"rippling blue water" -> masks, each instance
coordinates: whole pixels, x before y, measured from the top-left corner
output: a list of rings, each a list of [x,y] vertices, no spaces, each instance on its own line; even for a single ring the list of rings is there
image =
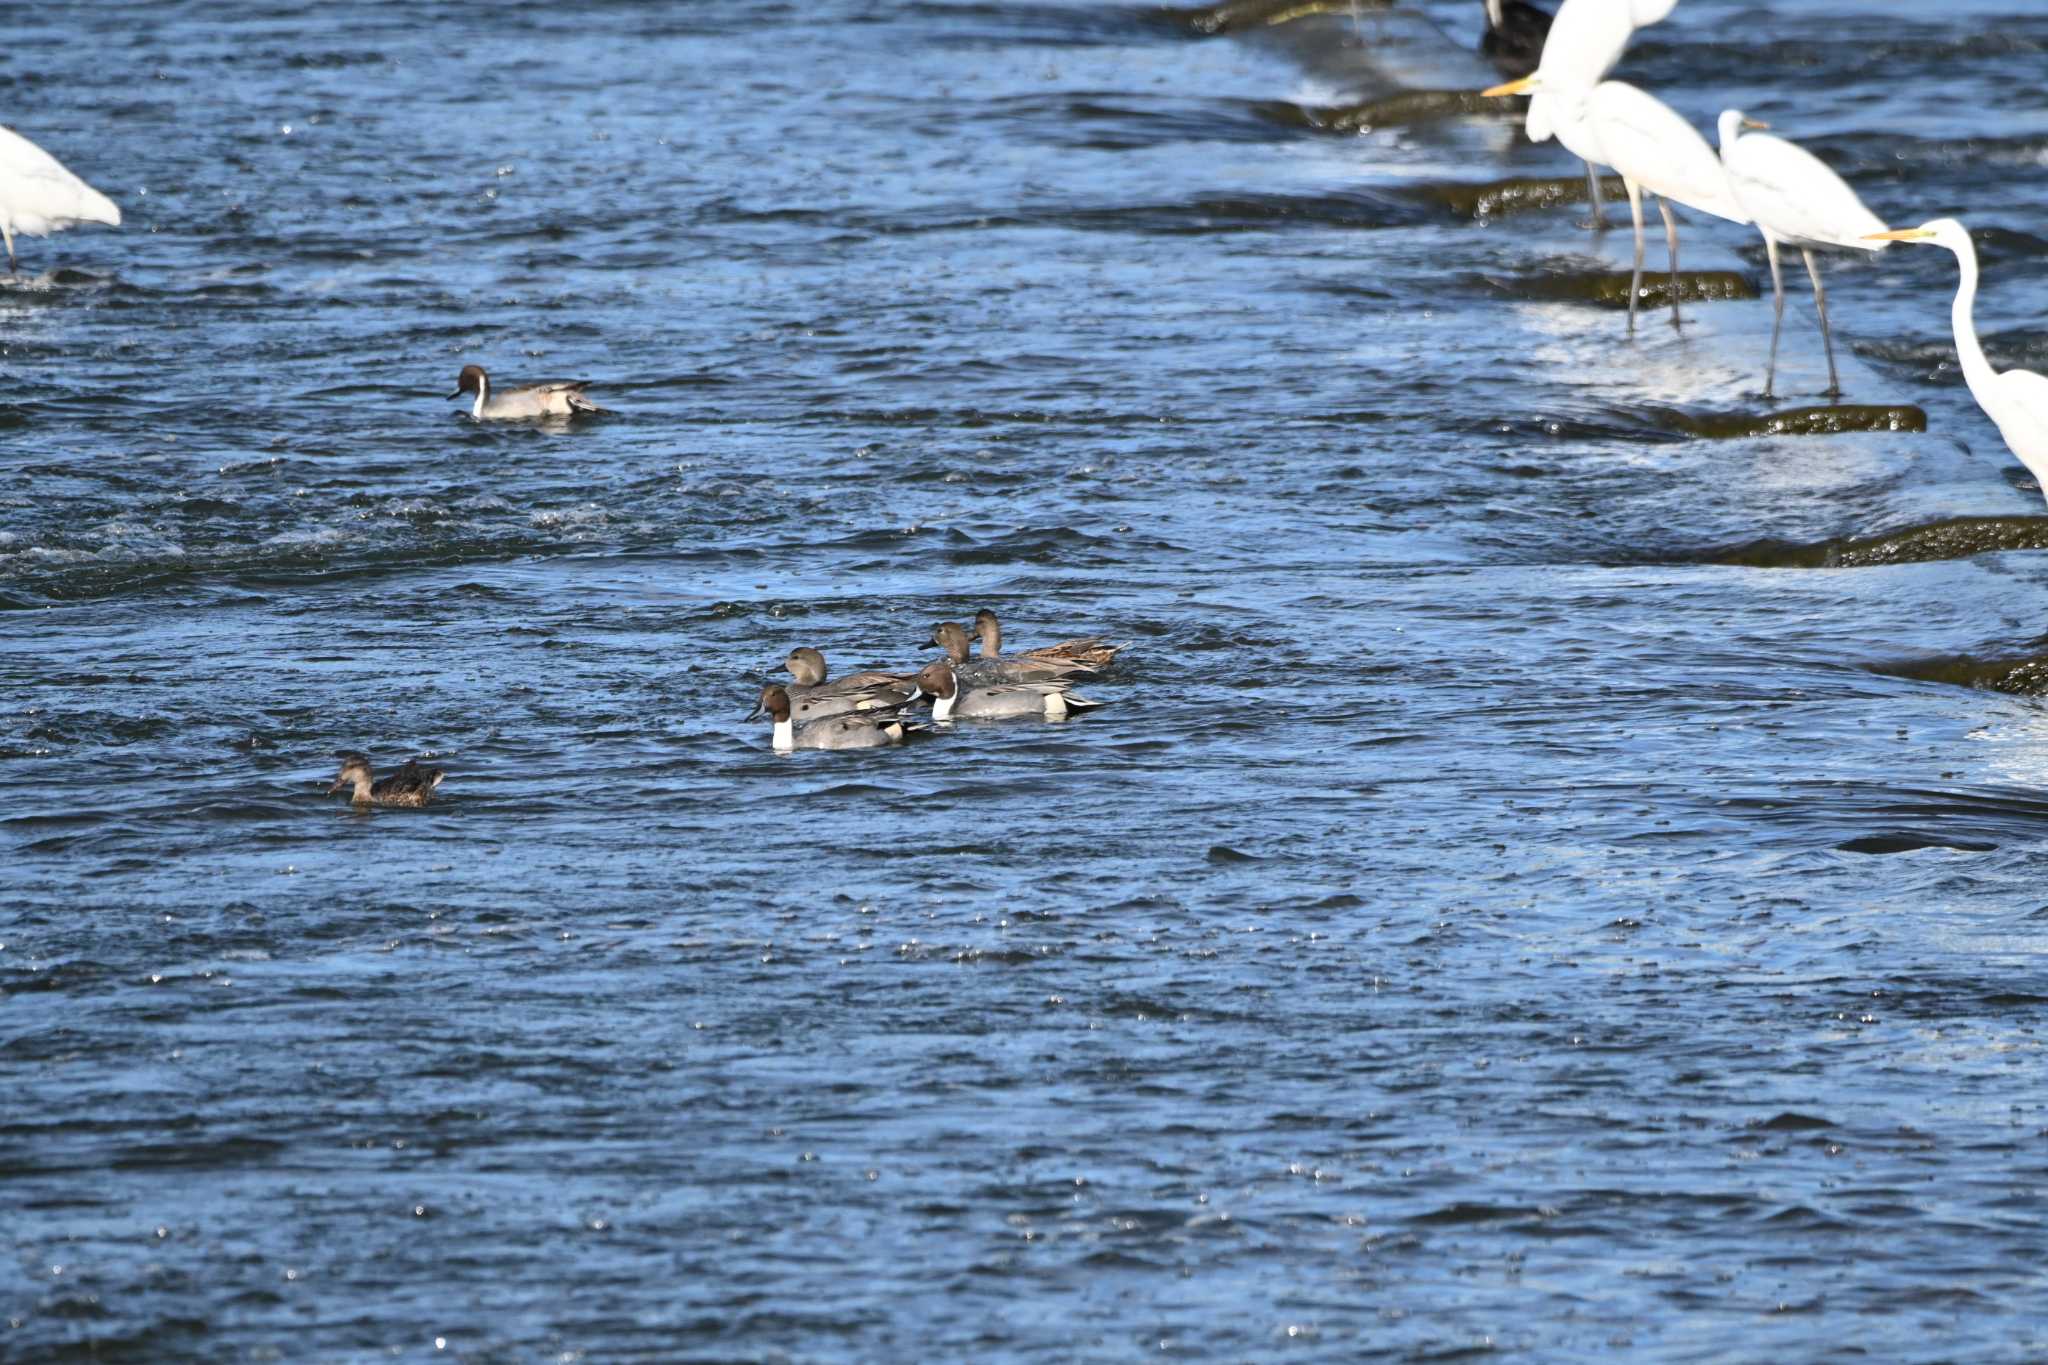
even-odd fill
[[[1205,39],[1150,5],[729,3],[44,6],[8,17],[4,116],[122,204],[127,222],[20,244],[28,280],[0,290],[0,1189],[0,1354],[12,1359],[1545,1359],[2042,1359],[2048,721],[2036,699],[1910,676],[1918,660],[2041,652],[2048,583],[2038,551],[1810,571],[1713,563],[1719,552],[2043,510],[1952,367],[1948,254],[1906,247],[1827,264],[1849,398],[1924,407],[1929,431],[1702,439],[1699,420],[1758,411],[1768,303],[1698,302],[1680,335],[1542,286],[1627,267],[1626,235],[1578,231],[1572,207],[1463,218],[1441,187],[1576,169],[1497,114],[1318,133],[1316,110],[1411,89],[1480,87],[1476,3],[1313,15]],[[1733,102],[1824,154],[1895,224],[1958,212],[1981,231],[1988,344],[2000,365],[2048,363],[2045,18],[2013,0],[1917,7],[1685,0],[1620,69],[1703,124]],[[1064,725],[968,726],[891,753],[774,755],[743,711],[790,647],[816,644],[839,669],[920,661],[929,625],[990,606],[1019,646],[1090,632],[1128,640],[1093,716]],[[616,415],[566,428],[477,427],[443,396],[472,361],[503,378],[585,377]],[[357,815],[322,794],[341,748],[444,766],[443,805]],[[1687,265],[1763,277],[1753,231],[1690,222]],[[1800,281],[1779,378],[1797,403],[1826,383]]]

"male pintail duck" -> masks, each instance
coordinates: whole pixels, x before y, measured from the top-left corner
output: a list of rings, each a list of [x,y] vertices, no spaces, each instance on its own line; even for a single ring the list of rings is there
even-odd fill
[[[494,392],[484,367],[472,364],[461,369],[457,389],[448,396],[451,400],[469,392],[476,395],[471,414],[475,420],[517,420],[608,412],[583,394],[591,381],[568,381],[547,383],[513,389],[500,393]]]
[[[1097,637],[1086,637],[1021,651],[1016,657],[1048,659],[1064,663],[1078,664],[1089,669],[1098,670],[1108,666],[1122,646]],[[982,609],[975,616],[975,631],[979,644],[981,657],[992,660],[1001,657],[1001,626],[992,610]]]
[[[339,775],[327,791],[330,795],[352,786],[351,802],[356,805],[378,805],[408,807],[422,807],[428,804],[445,775],[442,769],[421,769],[417,758],[410,759],[396,772],[381,779],[374,779],[368,759],[360,753],[345,753]]]
[[[1105,704],[1071,693],[1069,679],[961,688],[952,666],[947,661],[937,661],[924,668],[916,677],[919,691],[933,700],[933,720],[943,722],[958,718],[989,719],[1030,716],[1056,721]]]
[[[911,676],[877,672],[862,672],[828,682],[825,658],[815,648],[803,647],[791,652],[783,664],[795,680],[785,688],[791,699],[794,719],[798,725],[835,715],[900,708],[914,699],[916,689]]]
[[[765,714],[773,721],[772,748],[784,752],[799,749],[861,749],[901,744],[913,727],[894,710],[884,714],[841,714],[812,719],[800,726],[793,717],[791,702],[786,689],[778,684],[765,687],[757,705],[745,718],[750,720]]]
[[[1078,661],[1021,655],[1007,658],[969,658],[969,634],[957,622],[935,623],[928,638],[946,653],[949,664],[961,683],[969,687],[1050,681],[1094,673],[1094,668]]]

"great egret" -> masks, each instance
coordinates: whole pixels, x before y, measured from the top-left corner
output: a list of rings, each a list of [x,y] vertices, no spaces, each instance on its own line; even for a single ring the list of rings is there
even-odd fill
[[[1554,136],[1566,149],[1586,163],[1595,231],[1606,228],[1597,167],[1610,164],[1587,118],[1593,84],[1550,77],[1540,70],[1533,75],[1486,89],[1482,96],[1531,94],[1530,126],[1534,137],[1535,110],[1539,101],[1544,103],[1543,139]]]
[[[1505,76],[1518,77],[1532,73],[1537,67],[1552,21],[1551,13],[1521,0],[1483,0],[1488,28],[1481,41],[1480,50]]]
[[[1774,291],[1774,323],[1764,396],[1771,397],[1784,305],[1779,246],[1796,246],[1801,252],[1813,286],[1830,376],[1829,397],[1841,394],[1834,358],[1824,290],[1812,251],[1825,246],[1880,251],[1887,243],[1878,237],[1887,225],[1862,203],[1851,188],[1820,159],[1784,138],[1741,130],[1767,127],[1735,110],[1725,110],[1719,120],[1720,154],[1736,199],[1756,225],[1766,244]]]
[[[1589,89],[1582,87],[1553,92],[1551,111],[1567,147],[1598,148],[1598,158],[1621,174],[1629,196],[1634,234],[1634,259],[1629,302],[1629,332],[1634,331],[1641,289],[1645,243],[1642,195],[1645,189],[1656,196],[1666,232],[1672,282],[1672,323],[1679,325],[1677,228],[1669,204],[1673,202],[1744,225],[1751,221],[1729,188],[1727,172],[1714,150],[1682,115],[1641,89],[1621,81],[1605,81]],[[1530,79],[1537,94],[1545,93],[1548,79],[1540,73]]]
[[[1871,234],[1871,240],[1922,242],[1946,247],[1957,257],[1961,280],[1952,304],[1952,324],[1963,375],[1974,398],[1998,428],[2007,446],[2035,478],[2048,498],[2048,377],[2026,370],[1993,371],[1979,341],[1972,315],[1980,275],[1973,241],[1959,221],[1945,218],[1930,221],[1917,228]]]
[[[1678,0],[1563,0],[1552,20],[1534,74],[1544,78],[1543,88],[1533,95],[1525,120],[1525,132],[1532,142],[1543,142],[1555,135],[1570,149],[1572,144],[1559,130],[1553,105],[1557,93],[1596,86],[1618,62],[1635,30],[1661,21],[1671,14]],[[1581,156],[1586,161],[1594,230],[1605,229],[1604,208],[1596,168],[1597,158]],[[1523,93],[1497,85],[1485,94]]]
[[[10,129],[0,125],[0,238],[4,238],[10,276],[18,273],[14,249],[14,234],[40,237],[82,222],[97,222],[118,227],[122,213],[113,202],[79,178],[38,145]]]

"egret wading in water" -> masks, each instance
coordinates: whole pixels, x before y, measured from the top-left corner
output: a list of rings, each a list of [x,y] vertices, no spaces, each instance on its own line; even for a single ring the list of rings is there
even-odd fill
[[[1801,251],[1814,291],[1829,373],[1828,397],[1838,397],[1841,392],[1834,358],[1824,289],[1813,251],[1828,247],[1877,251],[1889,244],[1880,237],[1887,225],[1864,205],[1849,186],[1819,158],[1784,138],[1742,130],[1768,127],[1736,110],[1725,110],[1718,121],[1720,153],[1732,192],[1765,241],[1774,291],[1774,324],[1763,397],[1771,398],[1785,301],[1778,248],[1791,245]]]
[[[10,277],[18,274],[14,245],[15,234],[40,237],[88,221],[119,227],[122,220],[119,208],[33,142],[10,129],[0,125],[0,239],[4,239]]]
[[[1929,221],[1920,227],[1872,234],[1875,241],[1910,241],[1947,247],[1957,258],[1961,278],[1951,309],[1953,330],[1962,372],[1973,397],[1997,427],[2009,449],[2033,475],[2048,498],[2048,377],[2023,369],[1995,372],[1982,349],[1972,315],[1979,279],[1978,257],[1967,229],[1957,220],[1945,218]]]
[[[1597,166],[1610,164],[1578,150],[1557,120],[1556,96],[1577,89],[1591,90],[1616,66],[1636,29],[1660,22],[1671,14],[1678,0],[1564,0],[1552,18],[1533,77],[1540,77],[1525,118],[1525,133],[1533,143],[1554,137],[1586,162],[1593,231],[1605,230],[1606,222]],[[1526,93],[1512,84],[1488,89],[1486,95]]]
[[[1665,229],[1670,262],[1672,325],[1680,325],[1678,240],[1672,202],[1744,225],[1751,221],[1731,191],[1723,164],[1705,138],[1680,114],[1641,89],[1621,81],[1605,81],[1590,89],[1581,87],[1554,92],[1553,112],[1563,137],[1583,137],[1587,146],[1597,145],[1605,161],[1621,175],[1629,197],[1634,237],[1633,269],[1629,297],[1628,331],[1633,334],[1641,293],[1645,248],[1643,192],[1655,194]],[[1529,78],[1538,94],[1545,90],[1543,75]]]

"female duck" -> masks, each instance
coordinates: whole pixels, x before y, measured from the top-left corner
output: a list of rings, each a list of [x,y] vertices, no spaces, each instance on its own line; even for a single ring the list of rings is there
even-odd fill
[[[827,665],[821,652],[808,646],[792,651],[783,665],[792,675],[794,681],[786,687],[797,725],[835,715],[898,708],[910,703],[916,692],[913,680],[907,675],[870,671],[828,681]]]
[[[396,772],[382,779],[375,779],[368,758],[358,753],[345,753],[339,775],[327,791],[329,796],[352,786],[351,803],[357,806],[379,805],[405,807],[423,807],[428,805],[445,774],[442,769],[422,769],[417,758],[410,759]]]
[[[1097,637],[1086,637],[1021,651],[1019,658],[1044,659],[1098,671],[1108,666],[1122,646]],[[990,659],[1000,658],[1001,642],[1001,626],[992,610],[982,609],[975,616],[975,630],[982,658]]]
[[[987,656],[969,659],[969,635],[957,622],[940,622],[931,627],[930,642],[944,650],[953,673],[968,686],[987,686],[1018,683],[1051,681],[1095,672],[1093,668],[1079,661],[1024,655],[1005,658]]]

